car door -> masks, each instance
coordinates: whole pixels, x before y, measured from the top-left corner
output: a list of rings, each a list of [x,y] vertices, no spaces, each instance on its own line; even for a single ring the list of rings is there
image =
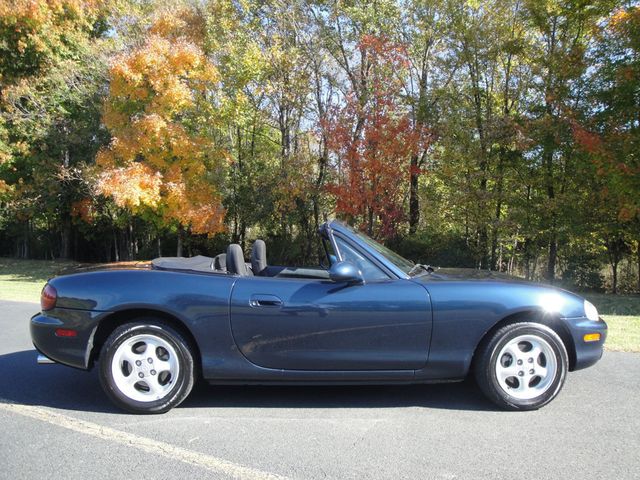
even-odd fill
[[[383,278],[356,285],[325,280],[257,277],[242,277],[237,280],[231,295],[230,316],[233,336],[239,349],[248,360],[257,365],[274,369],[339,371],[360,370],[409,370],[423,367],[427,359],[432,320],[430,300],[425,288],[406,279]]]

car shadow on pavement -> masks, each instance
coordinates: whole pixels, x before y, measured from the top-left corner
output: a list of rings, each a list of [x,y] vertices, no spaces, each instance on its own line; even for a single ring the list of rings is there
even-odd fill
[[[200,385],[181,406],[188,408],[308,408],[395,408],[418,407],[437,409],[477,411],[498,411],[496,407],[485,399],[483,395],[471,381],[441,384],[389,385],[297,386],[234,386]]]
[[[36,363],[37,353],[34,349],[0,355],[0,399],[20,404],[46,406],[61,409],[113,413],[119,412],[109,401],[104,394],[100,385],[96,370],[88,372],[56,364],[46,365],[40,365]]]
[[[496,411],[495,407],[484,398],[482,394],[471,381],[457,383],[422,385],[293,386],[227,386],[211,385],[201,382],[179,408],[386,408],[419,407],[438,409],[478,411]],[[35,349],[0,355],[0,399],[21,404],[45,406],[67,410],[109,413],[123,413],[111,404],[101,388],[96,369],[88,372],[59,365],[37,365]]]

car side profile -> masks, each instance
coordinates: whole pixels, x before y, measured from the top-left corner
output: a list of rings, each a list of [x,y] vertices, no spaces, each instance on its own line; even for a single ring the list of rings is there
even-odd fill
[[[42,311],[31,318],[31,335],[41,363],[55,362],[86,370],[97,366],[102,386],[110,399],[120,408],[136,413],[163,413],[184,401],[198,378],[214,384],[401,384],[457,381],[473,375],[483,393],[499,407],[511,410],[530,410],[542,407],[558,396],[568,372],[591,366],[601,358],[608,328],[592,304],[571,292],[477,270],[438,270],[410,262],[370,238],[335,219],[322,225],[318,231],[325,255],[324,266],[309,268],[268,265],[265,242],[256,240],[248,263],[239,244],[230,244],[226,252],[215,257],[160,258],[145,266],[91,270],[53,278],[42,291]]]

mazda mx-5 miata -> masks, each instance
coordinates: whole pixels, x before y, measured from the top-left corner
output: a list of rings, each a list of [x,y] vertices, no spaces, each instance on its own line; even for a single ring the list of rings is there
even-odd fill
[[[336,220],[324,223],[318,232],[327,257],[317,269],[267,265],[266,244],[258,239],[253,244],[250,261],[246,263],[241,247],[235,243],[217,257],[161,258],[136,268],[111,268],[64,275],[48,281],[41,294],[42,311],[31,318],[31,335],[41,363],[56,362],[85,370],[98,365],[101,384],[115,405],[134,413],[163,413],[184,401],[199,378],[214,384],[403,384],[464,380],[471,373],[486,396],[503,409],[534,410],[554,400],[563,386],[567,372],[594,365],[602,356],[607,327],[592,304],[570,292],[476,270],[445,270],[412,263],[363,234]]]

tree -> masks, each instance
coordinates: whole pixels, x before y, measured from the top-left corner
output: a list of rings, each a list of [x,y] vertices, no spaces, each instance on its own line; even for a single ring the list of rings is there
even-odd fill
[[[572,1],[568,2],[558,1],[540,2],[532,0],[526,2],[527,16],[536,39],[537,48],[532,54],[535,78],[534,86],[535,106],[531,110],[531,122],[528,134],[533,138],[539,153],[534,156],[542,162],[542,185],[546,194],[546,200],[542,206],[545,212],[541,228],[546,232],[548,244],[546,276],[548,281],[554,282],[555,276],[562,219],[559,214],[572,176],[565,174],[574,170],[573,144],[570,123],[567,118],[576,107],[584,91],[584,75],[587,67],[586,54],[589,40],[600,16],[608,12],[610,1]]]
[[[0,7],[0,88],[0,189],[5,191],[5,203],[10,226],[19,238],[19,255],[29,257],[33,230],[45,225],[47,232],[44,249],[47,255],[67,257],[71,255],[71,226],[69,214],[72,202],[83,194],[82,165],[92,160],[102,139],[99,130],[101,93],[104,85],[104,52],[109,41],[105,37],[105,24],[109,5],[107,1],[99,5],[90,1],[66,1],[34,2],[17,0],[3,3]]]
[[[591,89],[590,94],[592,112],[590,126],[591,130],[582,129],[577,132],[577,143],[585,150],[590,152],[596,176],[604,186],[608,214],[605,218],[604,236],[613,272],[613,291],[617,289],[617,266],[622,255],[628,252],[627,236],[635,239],[638,274],[637,288],[640,292],[640,156],[638,152],[640,145],[640,96],[638,92],[638,79],[640,75],[640,8],[633,6],[617,9],[599,25],[596,45],[592,54],[596,67],[590,78]]]
[[[411,173],[410,158],[426,148],[429,138],[428,132],[419,125],[412,125],[411,118],[400,104],[401,85],[398,81],[398,73],[407,68],[406,50],[401,46],[396,45],[381,37],[365,36],[357,47],[364,52],[361,57],[368,58],[366,103],[354,92],[348,92],[345,106],[335,112],[325,126],[329,140],[329,149],[336,157],[337,179],[327,187],[336,198],[336,211],[352,218],[367,230],[368,234],[388,238],[397,234],[400,222],[405,220],[403,205],[406,194],[407,181]]]
[[[224,211],[219,190],[219,180],[227,158],[225,151],[217,147],[212,140],[212,129],[216,126],[219,80],[218,70],[196,42],[202,42],[205,37],[205,23],[190,8],[184,8],[172,13],[163,11],[149,30],[141,46],[116,58],[110,69],[110,88],[103,119],[112,136],[110,145],[99,152],[96,162],[99,169],[97,187],[99,192],[112,197],[117,205],[137,213],[154,212],[168,224],[174,223],[195,233],[215,233],[224,230]]]

